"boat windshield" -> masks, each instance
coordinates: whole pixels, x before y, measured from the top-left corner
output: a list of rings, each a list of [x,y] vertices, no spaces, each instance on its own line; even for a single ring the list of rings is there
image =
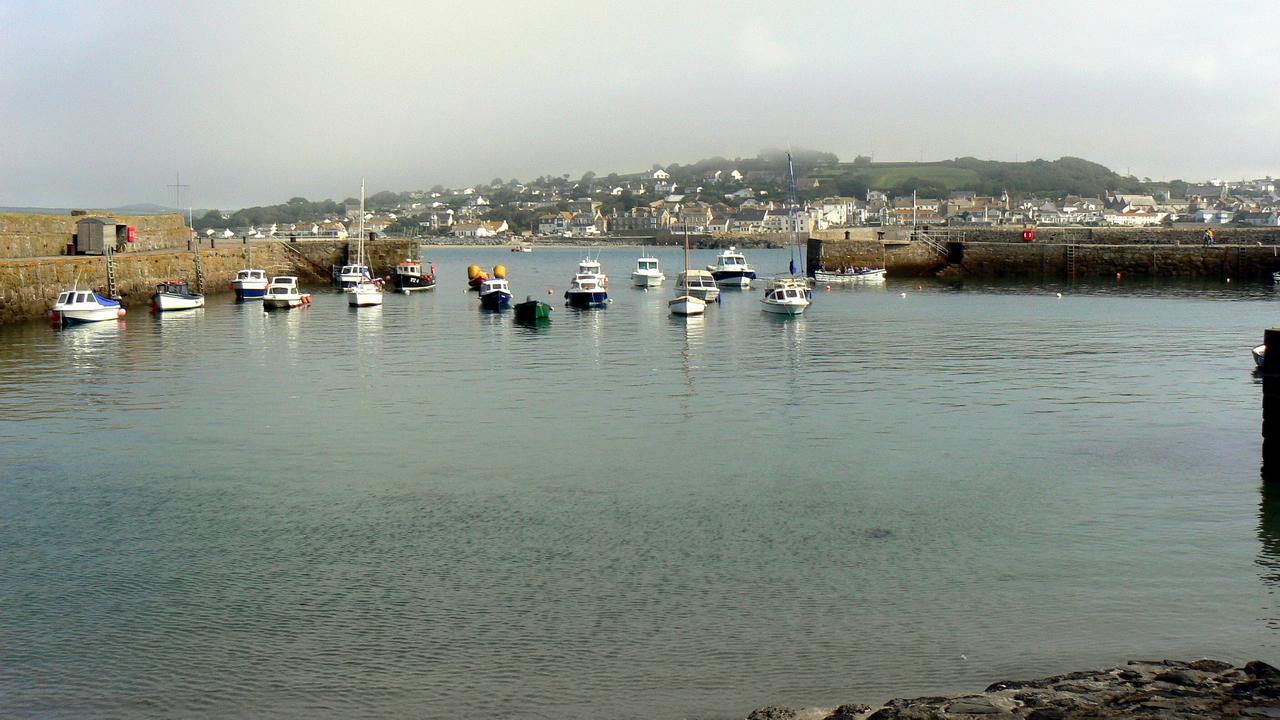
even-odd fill
[[[89,293],[77,293],[74,302],[81,303],[89,302]]]
[[[67,303],[70,293],[66,292],[62,292],[58,297],[56,303],[63,304]]]

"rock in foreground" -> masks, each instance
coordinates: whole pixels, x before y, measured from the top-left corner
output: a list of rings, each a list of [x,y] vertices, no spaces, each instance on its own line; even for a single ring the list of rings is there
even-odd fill
[[[1125,666],[1105,670],[1078,672],[1030,681],[1008,681],[993,683],[982,694],[893,700],[878,708],[849,704],[825,712],[812,709],[797,711],[781,707],[760,708],[748,717],[755,720],[969,720],[974,718],[1044,720],[1174,719],[1233,718],[1280,719],[1280,669],[1256,660],[1238,668],[1229,663],[1213,660],[1187,661],[1132,661]]]

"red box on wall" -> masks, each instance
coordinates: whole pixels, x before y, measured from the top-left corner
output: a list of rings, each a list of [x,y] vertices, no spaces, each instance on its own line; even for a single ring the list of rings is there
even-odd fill
[[[131,226],[128,229],[127,237],[127,241],[132,243],[136,241],[136,228]]]

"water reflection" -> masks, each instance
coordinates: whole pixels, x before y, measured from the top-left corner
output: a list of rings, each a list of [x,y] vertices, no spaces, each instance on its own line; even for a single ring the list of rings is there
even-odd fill
[[[69,325],[59,328],[58,335],[62,347],[66,353],[69,366],[73,369],[100,369],[110,354],[114,353],[125,325],[125,320],[119,320]]]

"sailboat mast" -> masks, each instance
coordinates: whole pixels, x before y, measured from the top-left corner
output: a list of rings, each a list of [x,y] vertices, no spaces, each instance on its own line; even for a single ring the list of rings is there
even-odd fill
[[[787,154],[788,162],[789,192],[788,198],[789,208],[788,212],[790,237],[789,242],[789,248],[791,255],[790,271],[792,275],[796,275],[796,267],[795,258],[798,241],[796,230],[796,190],[792,157],[789,150]],[[800,268],[803,274],[803,256]]]
[[[357,264],[364,265],[363,253],[364,233],[365,201],[365,178],[362,177],[358,228],[359,236],[358,247]]]

